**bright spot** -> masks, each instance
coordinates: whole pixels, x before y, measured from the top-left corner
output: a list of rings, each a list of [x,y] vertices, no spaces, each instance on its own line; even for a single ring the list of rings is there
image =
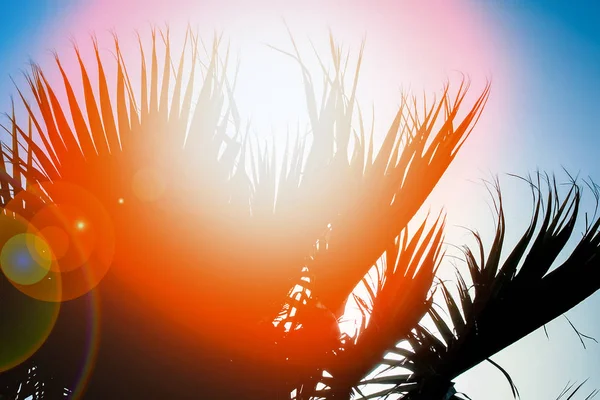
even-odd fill
[[[120,205],[124,204],[124,198],[120,198],[117,200],[118,204],[122,204]]]
[[[86,224],[82,221],[77,221],[76,226],[77,229],[81,231],[82,230],[85,228]]]

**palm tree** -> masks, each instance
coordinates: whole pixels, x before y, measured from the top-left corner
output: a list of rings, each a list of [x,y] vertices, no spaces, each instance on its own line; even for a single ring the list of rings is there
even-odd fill
[[[169,31],[153,32],[149,67],[141,38],[140,89],[136,92],[115,36],[116,81],[106,78],[107,66],[94,39],[98,81],[90,78],[89,67],[76,47],[84,99],[76,97],[72,79],[56,58],[66,94],[64,101],[39,66],[33,65],[27,79],[30,95],[18,90],[27,113],[27,125],[16,120],[14,108],[6,128],[11,138],[0,153],[0,195],[5,224],[2,246],[17,234],[30,233],[42,243],[34,251],[47,247],[51,253],[44,278],[26,283],[6,272],[1,278],[14,303],[60,304],[60,312],[46,341],[28,361],[0,376],[10,396],[26,371],[35,367],[43,382],[60,382],[54,396],[63,396],[62,387],[69,387],[71,397],[98,398],[145,398],[344,399],[361,394],[365,385],[386,384],[387,388],[364,399],[396,394],[407,399],[457,399],[452,382],[456,377],[584,300],[599,287],[600,220],[595,218],[566,262],[550,271],[551,266],[573,232],[582,193],[576,181],[563,200],[549,178],[546,202],[541,201],[543,175],[529,180],[536,200],[532,224],[502,264],[505,221],[499,190],[497,233],[490,251],[477,258],[468,247],[464,251],[473,290],[458,273],[458,297],[434,278],[443,256],[444,215],[421,221],[410,235],[407,228],[468,137],[485,106],[490,90],[489,83],[470,106],[463,105],[469,86],[464,81],[453,95],[447,84],[440,99],[424,105],[405,95],[380,148],[374,150],[373,129],[367,132],[355,95],[362,57],[361,48],[349,93],[346,89],[347,61],[332,39],[333,74],[325,73],[322,102],[317,101],[313,81],[292,38],[293,52],[282,52],[298,61],[306,91],[310,133],[289,135],[284,150],[254,141],[244,130],[233,96],[237,82],[228,80],[229,52],[221,58],[221,38],[215,38],[205,64],[199,61],[200,41],[190,30],[180,57],[172,58]],[[338,322],[349,300],[355,300],[365,316],[355,336],[340,333]],[[442,293],[450,320],[444,320],[433,306],[434,287]],[[382,364],[399,373],[368,378]],[[427,315],[435,322],[436,334],[422,324]],[[94,372],[81,378],[82,362]],[[357,297],[355,287],[362,284],[366,295]],[[367,281],[370,270],[378,275],[373,284]],[[566,388],[573,396],[581,387]],[[400,361],[385,358],[392,351]]]

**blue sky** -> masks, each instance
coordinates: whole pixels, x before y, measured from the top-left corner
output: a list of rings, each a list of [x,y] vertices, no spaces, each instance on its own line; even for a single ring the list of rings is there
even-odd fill
[[[522,174],[539,169],[560,174],[562,166],[585,177],[590,176],[600,183],[600,163],[597,158],[600,144],[600,6],[596,1],[568,0],[465,0],[467,4],[485,14],[504,44],[504,63],[511,66],[514,91],[518,94],[511,98],[510,115],[506,115],[498,129],[502,137],[501,155],[480,159],[475,168],[500,174],[506,172]],[[512,374],[524,400],[553,399],[568,381],[582,381],[589,378],[586,389],[600,388],[600,345],[590,342],[584,351],[565,319],[560,319],[548,325],[549,342],[542,331],[535,332],[520,342],[493,358]],[[52,45],[47,36],[58,33],[69,34],[60,29],[62,22],[83,3],[77,0],[24,0],[17,2],[4,2],[0,28],[0,105],[5,112],[12,89],[8,74],[16,75],[33,58],[45,57]],[[457,386],[474,399],[503,399],[511,397],[508,386],[499,372],[489,365],[483,365],[459,378]],[[600,294],[596,295],[567,314],[569,318],[584,333],[600,339]],[[529,213],[529,198],[519,201],[528,191],[513,190],[508,180],[507,196],[518,207]],[[511,225],[521,227],[523,221],[518,220],[523,214],[508,214],[509,231]],[[479,178],[485,175],[474,173],[471,178]],[[473,222],[489,224],[490,220]]]
[[[497,13],[498,22],[506,29],[508,36],[512,30],[512,42],[517,52],[512,62],[524,64],[524,73],[520,82],[523,89],[522,101],[519,105],[523,112],[518,118],[525,124],[519,133],[525,140],[523,150],[528,157],[521,157],[524,166],[530,169],[538,165],[542,167],[547,165],[553,169],[560,163],[572,170],[578,170],[587,175],[598,176],[600,166],[596,161],[595,151],[600,143],[598,127],[600,120],[600,102],[596,96],[600,89],[600,5],[591,1],[563,1],[551,0],[534,2],[520,1],[507,1],[506,10]],[[530,151],[536,147],[540,149],[536,152]]]
[[[513,99],[515,104],[502,129],[504,155],[482,167],[497,173],[509,172],[523,175],[538,168],[565,177],[560,171],[563,166],[571,173],[600,181],[600,164],[597,159],[600,146],[600,103],[598,96],[600,89],[600,5],[593,1],[560,1],[556,0],[536,1],[471,1],[484,9],[494,23],[494,27],[507,43],[507,60],[517,72],[514,76],[520,94]],[[524,399],[539,399],[554,398],[567,381],[581,381],[590,378],[585,387],[591,390],[600,387],[600,346],[592,342],[587,343],[588,349],[584,351],[564,317],[548,324],[549,342],[542,331],[538,331],[493,358],[512,373]],[[482,365],[459,379],[459,387],[470,388],[467,392],[474,399],[495,398],[509,398],[510,394],[499,373],[488,365]],[[586,334],[600,339],[600,296],[597,294],[567,314],[576,327]],[[512,188],[506,179],[508,189],[504,193],[522,209],[526,209],[527,203],[517,200],[527,193]],[[509,228],[520,224],[509,211],[508,218]],[[486,387],[492,381],[497,389],[486,395],[490,387]],[[592,210],[593,202],[587,202],[588,210]]]
[[[42,39],[50,32],[54,31],[56,24],[76,9],[77,0],[30,0],[26,1],[10,2],[2,5],[2,24],[0,24],[0,51],[3,56],[0,59],[0,89],[4,94],[12,93],[14,87],[9,79],[9,75],[18,80],[22,70],[27,70],[29,61],[37,61],[41,52],[48,54],[49,47],[43,47],[49,43]],[[4,95],[0,100],[0,104],[4,106],[2,112],[6,111],[8,96]]]

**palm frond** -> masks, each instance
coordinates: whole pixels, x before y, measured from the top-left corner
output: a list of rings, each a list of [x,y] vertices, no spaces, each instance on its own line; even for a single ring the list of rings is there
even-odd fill
[[[79,281],[82,300],[90,289],[103,295],[103,347],[89,391],[107,398],[115,375],[113,356],[126,357],[147,374],[133,377],[119,393],[124,396],[174,396],[150,377],[165,377],[159,365],[149,365],[138,351],[140,341],[123,346],[131,320],[149,336],[146,343],[183,362],[169,377],[182,394],[208,384],[217,397],[274,398],[296,390],[297,397],[359,393],[361,380],[376,367],[385,353],[410,332],[431,307],[429,292],[440,259],[444,222],[439,216],[430,228],[424,222],[410,239],[406,228],[463,145],[487,102],[489,83],[463,117],[458,116],[469,87],[464,81],[454,97],[447,84],[440,100],[426,107],[424,116],[406,94],[379,150],[373,145],[374,132],[366,133],[356,95],[363,50],[359,53],[349,95],[344,89],[349,59],[331,38],[332,75],[327,75],[320,105],[310,76],[292,36],[293,53],[283,52],[297,60],[301,68],[311,128],[308,136],[291,136],[280,164],[279,149],[253,140],[243,131],[234,97],[235,83],[228,80],[229,52],[217,35],[207,50],[207,63],[198,61],[199,37],[188,30],[178,65],[174,66],[169,31],[152,31],[150,49],[140,37],[139,88],[133,85],[116,36],[114,64],[108,64],[101,56],[97,41],[93,39],[93,68],[75,45],[82,97],[76,96],[75,83],[56,54],[65,101],[37,64],[26,78],[30,96],[17,89],[32,129],[24,129],[15,115],[9,115],[12,143],[1,152],[0,194],[5,209],[29,218],[53,203],[85,211],[81,198],[60,198],[51,188],[66,182],[90,194],[109,217],[115,232],[113,267],[92,283]],[[370,319],[353,340],[341,336],[337,321],[354,288],[383,256],[386,266],[363,311]],[[57,332],[35,359],[42,370],[50,370],[59,353],[76,337],[81,308],[74,306],[57,321]],[[136,189],[138,180],[150,180],[151,197]],[[420,329],[420,338],[441,346],[433,336]],[[227,376],[237,375],[239,387],[230,387]],[[319,383],[328,385],[329,393],[316,391]],[[173,344],[163,344],[163,337],[177,338]],[[322,379],[323,371],[330,371],[333,380]],[[76,374],[65,366],[62,377]],[[108,79],[111,66],[116,73],[115,81]],[[201,383],[197,380],[198,368],[203,370]],[[192,75],[183,76],[188,65]],[[312,351],[298,352],[305,345]],[[243,392],[244,385],[256,392]],[[359,132],[353,128],[358,117]]]
[[[432,308],[429,313],[442,338],[438,339],[421,326],[407,338],[413,351],[404,354],[405,362],[414,373],[410,380],[420,382],[423,388],[432,389],[431,379],[450,382],[459,375],[554,319],[560,316],[585,299],[599,288],[598,263],[600,252],[600,218],[586,226],[584,234],[564,262],[553,268],[553,264],[573,234],[581,200],[581,187],[573,180],[566,195],[560,195],[555,180],[538,173],[536,182],[527,180],[533,190],[535,207],[530,225],[502,264],[503,245],[506,225],[500,189],[496,181],[498,219],[495,238],[487,255],[483,251],[483,240],[477,233],[473,234],[481,255],[479,261],[469,247],[464,248],[465,259],[474,290],[471,295],[462,276],[458,274],[458,302],[443,282],[441,286],[446,309],[450,316],[450,321],[445,320]],[[428,398],[432,394],[423,389],[405,397],[412,399]],[[544,177],[547,184],[547,201],[543,203],[540,183]],[[501,370],[507,378],[516,397],[518,392],[507,371]]]

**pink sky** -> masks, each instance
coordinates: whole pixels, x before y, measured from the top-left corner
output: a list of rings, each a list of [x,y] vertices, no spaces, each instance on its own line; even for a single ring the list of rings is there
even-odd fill
[[[115,29],[124,45],[125,57],[138,55],[134,31],[139,30],[142,37],[150,38],[149,29],[154,23],[160,27],[168,23],[173,34],[182,33],[188,23],[199,28],[202,38],[210,40],[215,29],[230,39],[233,52],[239,55],[242,62],[236,99],[243,117],[251,118],[255,130],[284,132],[288,122],[294,125],[297,120],[306,121],[305,104],[300,72],[294,61],[264,46],[265,42],[286,50],[292,49],[281,17],[285,18],[318,81],[320,72],[308,40],[312,40],[320,54],[326,59],[329,53],[328,32],[329,27],[338,40],[355,55],[365,34],[367,41],[358,94],[363,110],[370,110],[374,101],[376,116],[376,132],[383,134],[389,126],[397,109],[401,87],[411,88],[419,97],[424,89],[429,96],[439,93],[446,79],[455,84],[461,83],[459,70],[472,78],[472,98],[476,97],[488,77],[493,79],[492,94],[481,120],[449,172],[436,191],[447,208],[455,204],[459,211],[456,218],[461,218],[461,199],[447,196],[449,190],[458,193],[469,185],[465,180],[482,178],[481,171],[494,170],[499,163],[499,154],[510,154],[508,147],[515,148],[515,144],[503,139],[505,122],[511,115],[514,75],[507,54],[506,40],[495,30],[493,21],[476,2],[465,0],[309,0],[292,2],[271,0],[250,1],[238,0],[92,0],[75,6],[69,17],[49,27],[47,36],[39,39],[38,49],[54,48],[63,56],[63,64],[75,66],[70,38],[74,38],[84,51],[90,51],[89,34],[96,33],[99,38],[101,51],[108,61],[113,44],[108,30]],[[31,55],[44,66],[54,67],[47,51]],[[371,118],[370,112],[366,112],[367,123]]]
[[[108,30],[115,29],[123,42],[125,57],[130,53],[133,58],[138,54],[134,31],[139,30],[142,37],[150,38],[149,29],[154,23],[160,27],[168,23],[173,34],[182,33],[188,23],[199,28],[202,37],[209,42],[215,29],[231,40],[232,51],[240,56],[242,62],[236,99],[243,118],[252,117],[253,128],[260,131],[284,132],[288,122],[295,126],[295,120],[306,121],[305,104],[300,71],[294,61],[264,46],[265,41],[288,51],[292,49],[281,17],[285,18],[318,81],[320,72],[308,40],[312,40],[320,54],[326,59],[329,54],[328,29],[332,30],[336,38],[355,55],[365,34],[367,41],[358,95],[369,125],[371,102],[375,104],[376,133],[385,134],[398,107],[400,87],[410,88],[420,97],[424,89],[429,96],[440,92],[445,81],[458,84],[461,78],[459,71],[470,76],[472,80],[471,98],[477,97],[487,78],[493,78],[492,94],[481,120],[457,159],[430,199],[435,209],[444,206],[450,213],[450,224],[453,220],[464,222],[468,211],[461,207],[465,194],[477,189],[467,181],[482,178],[484,171],[494,170],[501,155],[510,156],[509,145],[514,149],[515,145],[502,138],[505,121],[511,114],[513,72],[505,54],[506,42],[495,30],[491,19],[473,2],[466,0],[370,0],[307,0],[300,2],[264,0],[250,2],[241,0],[94,0],[75,7],[68,19],[57,22],[46,37],[40,39],[44,48],[54,48],[67,60],[74,61],[69,38],[74,37],[85,52],[90,33],[97,33],[104,56],[110,57],[112,41]],[[42,65],[54,66],[41,57]]]
[[[448,195],[475,189],[467,180],[482,178],[482,171],[496,170],[501,154],[510,155],[509,144],[513,150],[516,146],[503,138],[505,122],[511,115],[513,71],[506,55],[506,39],[495,31],[493,22],[476,3],[465,0],[370,0],[307,0],[300,2],[264,0],[250,2],[241,0],[93,0],[74,7],[69,17],[63,21],[57,21],[44,38],[40,38],[40,48],[54,48],[62,55],[64,64],[75,66],[69,38],[74,38],[84,51],[90,51],[89,34],[98,34],[101,51],[108,61],[113,44],[108,30],[115,29],[123,43],[125,56],[137,57],[138,51],[134,30],[139,30],[142,37],[150,38],[149,29],[154,23],[160,27],[168,23],[173,35],[183,32],[188,23],[199,28],[202,37],[209,42],[215,29],[230,40],[233,53],[240,56],[241,64],[236,100],[244,118],[252,118],[252,126],[258,131],[285,132],[286,124],[306,121],[305,104],[300,71],[294,61],[264,46],[265,42],[286,50],[292,49],[281,17],[286,19],[318,83],[320,71],[308,40],[312,40],[320,54],[326,59],[329,54],[328,29],[332,30],[336,38],[355,55],[366,32],[367,40],[359,87],[358,99],[366,113],[367,124],[371,121],[370,108],[374,101],[376,116],[376,132],[385,133],[397,109],[401,87],[410,88],[420,97],[424,89],[429,96],[440,92],[445,81],[458,84],[461,78],[458,70],[472,78],[472,98],[476,97],[488,77],[493,79],[492,94],[481,120],[456,161],[432,196],[434,207],[455,208],[457,221],[465,220],[462,195]],[[54,67],[46,52],[33,57],[43,65]]]

